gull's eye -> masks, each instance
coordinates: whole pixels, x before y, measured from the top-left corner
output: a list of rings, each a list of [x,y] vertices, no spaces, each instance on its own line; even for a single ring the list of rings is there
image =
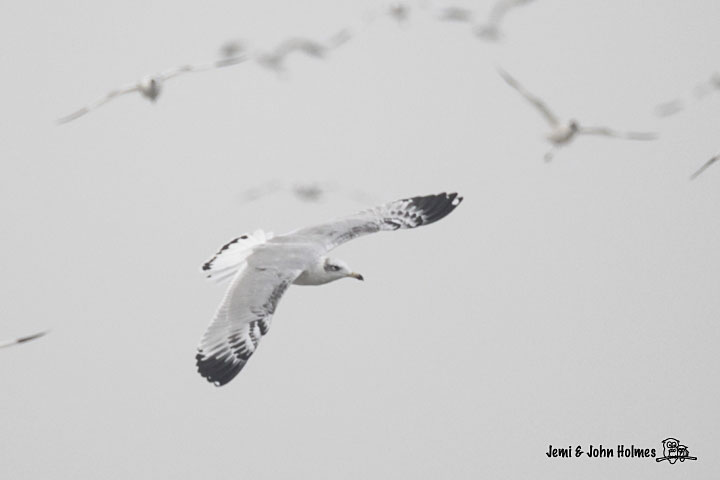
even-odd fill
[[[336,272],[340,270],[341,269],[338,265],[328,264],[325,266],[325,270],[331,272]]]

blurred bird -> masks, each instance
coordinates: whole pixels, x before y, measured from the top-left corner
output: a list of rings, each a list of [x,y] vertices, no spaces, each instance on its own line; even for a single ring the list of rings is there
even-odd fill
[[[261,340],[268,332],[279,301],[290,285],[320,285],[344,278],[364,279],[362,275],[353,271],[344,262],[327,256],[330,251],[353,239],[376,232],[415,228],[433,223],[447,216],[462,202],[463,198],[455,193],[442,193],[437,195],[419,196],[388,203],[339,219],[277,236],[259,230],[236,238],[222,247],[215,256],[203,265],[202,269],[207,278],[217,282],[230,281],[222,303],[202,338],[195,358],[199,374],[217,386],[226,385],[240,372],[257,349]]]
[[[263,197],[281,192],[289,192],[298,200],[309,203],[316,203],[324,201],[327,196],[331,194],[336,194],[361,203],[366,203],[374,200],[372,196],[357,190],[348,190],[342,189],[333,184],[315,182],[297,183],[287,186],[278,181],[272,181],[263,186],[251,188],[245,191],[241,196],[243,203],[250,203]]]
[[[720,90],[720,73],[713,73],[709,78],[709,79],[696,85],[692,91],[692,96],[696,102],[705,98],[714,92]],[[674,115],[684,110],[690,102],[679,98],[662,103],[655,107],[655,113],[657,116],[664,117]]]
[[[321,43],[307,38],[294,37],[285,40],[275,47],[272,51],[259,54],[255,58],[259,65],[279,73],[285,72],[285,62],[290,55],[296,52],[313,58],[322,59],[330,48]]]
[[[349,28],[343,28],[330,37],[327,43],[327,47],[331,50],[339,47],[345,44],[355,37],[357,33],[353,29]]]
[[[410,14],[410,10],[409,6],[404,3],[397,2],[390,5],[388,12],[392,18],[394,18],[398,23],[402,23],[408,19]]]
[[[500,29],[501,23],[508,12],[514,8],[526,5],[535,0],[498,0],[490,10],[486,23],[479,25],[475,28],[475,34],[484,39],[490,41],[496,41],[500,39],[502,35]]]
[[[465,22],[469,23],[472,22],[474,16],[474,12],[468,8],[449,6],[441,8],[437,15],[437,18],[442,21],[461,22]]]
[[[655,109],[655,114],[661,117],[665,117],[677,114],[685,108],[684,103],[681,99],[676,99],[657,105]]]
[[[552,129],[550,133],[545,136],[554,147],[544,157],[546,161],[550,162],[559,148],[570,143],[577,135],[596,135],[633,140],[653,140],[657,138],[656,134],[643,132],[619,132],[606,127],[582,127],[577,120],[562,121],[538,98],[525,89],[522,85],[509,74],[503,70],[498,68],[498,72],[506,82],[517,91],[540,112]]]
[[[35,334],[11,340],[5,341],[0,341],[0,348],[3,348],[27,342],[44,336],[48,332],[41,332]]]
[[[135,83],[113,90],[93,103],[57,120],[57,123],[62,124],[67,123],[87,114],[97,108],[120,96],[136,92],[153,102],[155,102],[161,92],[165,82],[171,79],[187,73],[195,73],[208,71],[238,64],[246,60],[245,56],[241,55],[236,57],[226,58],[207,64],[179,66],[154,75],[147,76]]]
[[[226,59],[231,58],[235,58],[247,52],[247,46],[245,40],[236,39],[234,40],[230,40],[224,43],[220,48],[221,57]]]
[[[707,161],[703,166],[690,176],[690,180],[694,180],[696,178],[705,171],[709,167],[720,159],[720,155],[716,155]]]
[[[701,99],[707,96],[716,91],[720,90],[720,73],[713,73],[708,80],[696,86],[693,91],[694,95],[696,99]]]

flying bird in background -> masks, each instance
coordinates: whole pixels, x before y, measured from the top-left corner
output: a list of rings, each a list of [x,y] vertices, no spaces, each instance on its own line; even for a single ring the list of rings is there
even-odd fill
[[[389,15],[393,18],[399,23],[406,21],[409,17],[410,13],[410,7],[404,3],[400,2],[395,3],[391,4],[388,10]]]
[[[48,332],[41,332],[35,334],[11,340],[4,341],[0,341],[0,348],[3,348],[12,346],[27,342],[44,336]]]
[[[285,40],[275,47],[272,51],[263,53],[256,55],[255,59],[259,65],[279,73],[284,72],[285,67],[285,63],[288,57],[294,53],[299,53],[312,58],[322,59],[330,49],[328,45],[310,39],[298,37],[294,37]]]
[[[221,58],[226,59],[234,58],[238,57],[242,54],[246,53],[247,48],[246,41],[241,39],[227,40],[220,48]]]
[[[475,34],[481,38],[490,41],[498,41],[502,36],[500,29],[501,24],[508,12],[517,7],[523,6],[532,2],[534,0],[498,0],[491,9],[488,16],[487,21],[483,24],[476,26],[475,30]]]
[[[703,166],[690,176],[690,180],[694,180],[696,178],[712,165],[720,159],[720,155],[716,155],[708,160]]]
[[[716,73],[718,72],[712,74],[708,80],[696,86],[693,91],[695,98],[699,100],[711,94],[712,93],[720,90],[720,73]]]
[[[707,80],[700,83],[695,86],[692,91],[692,96],[696,102],[705,98],[714,92],[720,91],[720,73],[713,73]],[[688,105],[691,101],[689,99],[677,98],[676,99],[664,102],[655,107],[655,114],[660,117],[665,117],[674,115],[686,109]]]
[[[502,69],[498,69],[499,73],[506,82],[517,91],[540,112],[552,129],[546,137],[553,147],[544,157],[547,162],[551,161],[559,148],[568,144],[578,135],[595,135],[632,140],[653,140],[657,138],[656,134],[647,132],[619,132],[606,127],[587,127],[581,126],[577,120],[562,121],[549,109],[543,101],[529,92],[515,79],[509,74]]]
[[[436,16],[438,20],[445,21],[465,23],[469,23],[472,22],[474,16],[474,12],[468,8],[449,6],[441,8]]]
[[[154,103],[160,94],[165,83],[169,80],[188,73],[195,73],[208,71],[238,64],[246,60],[245,56],[241,55],[234,57],[229,57],[206,64],[181,66],[167,70],[158,74],[146,76],[137,82],[113,90],[93,103],[57,120],[57,123],[62,124],[67,123],[85,115],[116,98],[128,94],[137,92]]]
[[[277,181],[271,181],[264,185],[247,189],[241,194],[241,198],[244,203],[249,203],[266,196],[282,192],[289,192],[296,198],[301,201],[309,203],[321,202],[330,195],[339,195],[357,202],[364,203],[374,200],[372,196],[359,190],[351,190],[343,188],[331,183],[311,182],[299,183],[295,183],[291,185],[285,185],[281,182]]]
[[[669,116],[674,115],[684,110],[685,106],[683,100],[679,99],[673,99],[675,100],[668,101],[658,105],[655,108],[655,114],[660,117],[665,117]]]
[[[257,348],[262,337],[268,333],[271,321],[281,297],[290,285],[320,285],[344,278],[363,280],[363,276],[351,270],[344,262],[328,257],[328,252],[348,241],[372,233],[388,230],[408,229],[430,224],[444,218],[460,204],[463,198],[454,193],[443,193],[436,195],[422,196],[399,200],[316,226],[304,228],[277,237],[259,230],[236,238],[222,247],[214,257],[201,267],[207,278],[220,282],[229,280],[230,284],[215,317],[201,340],[196,357],[198,372],[217,387],[228,383],[241,371]]]

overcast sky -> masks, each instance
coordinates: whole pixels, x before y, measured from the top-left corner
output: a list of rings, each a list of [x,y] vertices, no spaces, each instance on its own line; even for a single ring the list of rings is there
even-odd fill
[[[293,34],[324,38],[387,3],[320,0],[79,2],[6,2],[0,20],[0,58],[5,69],[0,92],[0,195],[3,339],[51,328],[50,336],[0,352],[1,477],[14,479],[343,478],[708,478],[717,471],[720,288],[720,165],[691,183],[687,177],[719,149],[720,94],[666,120],[653,117],[654,105],[688,91],[720,67],[719,1],[539,1],[508,14],[503,43],[481,43],[465,25],[441,24],[416,11],[404,25],[382,20],[324,61],[294,57],[283,79],[252,64],[174,79],[154,105],[138,96],[123,97],[72,123],[58,127],[53,121],[119,86],[175,65],[213,60],[221,43],[239,36],[264,49]],[[242,373],[224,388],[215,388],[195,373],[194,351],[224,292],[203,280],[199,267],[227,240],[258,228],[280,233],[370,206],[337,195],[315,205],[281,194],[243,205],[243,190],[272,181],[326,181],[365,192],[379,202],[444,191],[462,192],[466,200],[451,216],[427,228],[375,235],[347,244],[333,254],[364,275],[366,282],[341,281],[318,288],[291,287],[279,305],[271,331]],[[562,115],[593,124],[660,133],[655,143],[582,137],[545,165],[545,122],[494,71],[500,64]],[[679,439],[699,461],[672,465],[645,459],[548,459],[548,445],[625,445],[659,449],[669,435]],[[487,13],[491,2],[462,4]]]

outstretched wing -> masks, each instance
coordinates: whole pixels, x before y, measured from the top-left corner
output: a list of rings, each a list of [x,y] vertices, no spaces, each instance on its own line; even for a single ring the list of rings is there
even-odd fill
[[[276,267],[260,267],[249,261],[234,278],[216,315],[202,339],[196,357],[198,372],[210,382],[218,386],[226,384],[240,372],[257,348],[262,337],[268,333],[272,317],[279,301],[283,294],[290,285],[301,273],[301,269],[284,270]]]
[[[169,69],[162,72],[155,77],[160,81],[165,81],[187,73],[198,73],[234,65],[241,63],[247,60],[247,55],[239,54],[234,56],[228,57],[208,63],[192,65],[190,64],[180,66]]]
[[[560,122],[559,118],[550,110],[544,102],[525,89],[517,80],[504,70],[498,68],[498,72],[504,80],[534,106],[544,117],[551,126],[557,126]]]
[[[133,84],[128,86],[119,88],[111,91],[103,97],[99,99],[95,102],[57,120],[57,124],[62,124],[67,123],[78,118],[107,103],[115,98],[125,94],[131,93],[139,90],[139,84]]]
[[[33,340],[43,336],[48,332],[41,332],[35,334],[11,340],[5,341],[0,341],[0,348],[8,347]]]
[[[670,116],[680,112],[684,109],[684,102],[678,98],[674,100],[668,101],[658,105],[655,108],[655,113],[657,116],[664,117]]]
[[[631,140],[653,140],[657,139],[657,134],[649,132],[619,132],[606,127],[580,127],[577,133],[583,134],[600,135]]]
[[[471,22],[474,16],[474,12],[467,8],[451,6],[443,7],[438,13],[437,18],[442,21],[463,22]]]
[[[498,40],[501,35],[500,30],[500,26],[506,14],[513,8],[529,3],[534,0],[498,0],[491,9],[488,15],[486,23],[479,25],[475,30],[478,35],[488,40]]]
[[[451,212],[462,202],[463,198],[454,193],[442,193],[437,195],[421,196],[400,200],[360,212],[354,215],[312,227],[299,230],[286,234],[295,238],[321,244],[329,251],[343,243],[363,235],[385,230],[396,230],[402,228],[413,228],[432,223],[445,217]]]
[[[529,3],[534,0],[498,0],[491,9],[488,18],[488,23],[497,26],[500,24],[506,14],[512,9]]]
[[[720,160],[720,155],[718,155],[713,157],[709,160],[699,169],[689,178],[693,180],[699,176],[701,174],[714,163],[719,160]]]

